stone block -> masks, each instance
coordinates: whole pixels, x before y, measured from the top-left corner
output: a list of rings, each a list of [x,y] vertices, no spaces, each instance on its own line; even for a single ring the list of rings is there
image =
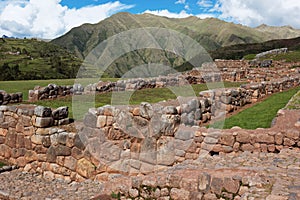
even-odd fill
[[[183,189],[172,188],[170,192],[170,197],[175,200],[189,200],[190,198],[190,192]]]
[[[275,136],[275,142],[278,146],[279,145],[283,144],[283,139],[284,137],[282,133],[277,133]]]
[[[199,175],[198,178],[198,189],[200,192],[204,192],[205,194],[208,190],[209,192],[210,186],[210,182],[211,178],[209,174],[207,173],[203,173]]]
[[[269,135],[265,133],[259,133],[261,134],[257,134],[256,137],[256,142],[261,143],[272,144],[276,143],[275,142],[274,136]]]
[[[88,178],[94,175],[96,168],[92,163],[84,158],[80,159],[77,163],[76,172],[82,176],[86,178]]]
[[[154,113],[152,105],[146,102],[142,102],[140,105],[140,116],[146,119],[151,119],[153,117]]]
[[[49,127],[52,126],[53,122],[53,118],[51,117],[37,117],[35,121],[34,127],[35,126],[41,128]]]
[[[6,140],[5,144],[10,147],[13,148],[17,147],[16,146],[16,141],[17,133],[13,132],[14,131],[9,131],[6,136]]]
[[[103,115],[101,115],[97,117],[97,122],[96,127],[98,128],[102,128],[106,126],[107,118],[107,116]]]
[[[60,107],[56,109],[52,112],[52,117],[53,115],[54,120],[61,120],[67,118],[68,118],[69,110],[68,112],[68,107],[66,106],[62,107]]]
[[[233,194],[237,194],[239,190],[240,186],[240,182],[238,180],[234,180],[230,178],[225,178],[224,181],[224,187],[226,191]]]
[[[84,124],[89,127],[94,128],[96,128],[97,124],[97,118],[96,114],[89,112],[85,115],[84,120]]]
[[[216,194],[219,195],[222,193],[222,188],[223,190],[224,184],[223,179],[215,177],[213,177],[211,183],[211,191]]]
[[[236,140],[237,142],[242,143],[250,143],[251,139],[251,137],[249,133],[245,131],[240,131],[237,133]]]
[[[52,112],[51,108],[48,107],[38,106],[34,109],[34,114],[38,117],[51,117]]]
[[[296,144],[297,143],[293,140],[289,138],[284,138],[284,143],[283,141],[284,146],[289,146],[290,147]]]
[[[38,145],[42,145],[43,136],[39,135],[32,135],[31,138],[31,142]]]
[[[232,148],[233,144],[234,146],[235,140],[234,136],[230,133],[222,133],[219,138],[219,142],[217,142],[224,145],[231,146]]]
[[[76,169],[77,160],[71,156],[67,156],[69,157],[65,157],[64,164],[64,166],[73,171],[77,170]]]

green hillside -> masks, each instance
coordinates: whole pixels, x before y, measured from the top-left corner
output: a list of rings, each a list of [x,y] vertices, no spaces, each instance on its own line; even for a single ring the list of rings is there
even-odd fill
[[[149,14],[135,15],[128,13],[118,13],[96,24],[87,24],[74,28],[66,34],[52,41],[53,44],[59,45],[75,53],[78,57],[85,58],[95,47],[108,38],[119,33],[132,29],[148,27],[160,27],[174,30],[184,34],[192,38],[202,45],[208,51],[214,51],[220,48],[238,44],[258,43],[274,39],[286,39],[300,36],[300,31],[289,27],[275,27],[261,26],[256,28],[252,28],[232,23],[229,23],[215,18],[201,19],[194,17],[190,17],[182,19],[175,19],[157,16]],[[149,63],[158,63],[167,65],[172,67],[179,71],[191,69],[191,65],[186,64],[185,60],[177,56],[171,52],[167,52],[153,49],[144,49],[128,53],[118,59],[110,66],[106,72],[106,76],[120,77],[125,73],[135,66],[138,66]],[[141,40],[145,39],[146,35],[144,38],[138,38]]]
[[[0,38],[0,80],[22,80],[45,79],[53,79],[72,78],[76,77],[77,72],[80,66],[82,61],[78,58],[72,53],[56,45],[42,41],[39,41],[35,39],[20,39]]]
[[[242,44],[225,47],[220,48],[214,51],[211,51],[210,54],[214,59],[218,58],[223,59],[241,59],[245,56],[248,56],[245,58],[253,59],[256,54],[270,50],[274,49],[283,48],[288,48],[290,52],[291,51],[296,51],[300,50],[300,37],[297,38],[289,39],[273,40],[261,43],[246,44]],[[282,60],[286,60],[284,59],[290,60],[289,58],[290,56],[295,57],[291,59],[293,59],[299,55],[296,53],[291,54],[293,55],[288,54],[284,54],[273,59]]]

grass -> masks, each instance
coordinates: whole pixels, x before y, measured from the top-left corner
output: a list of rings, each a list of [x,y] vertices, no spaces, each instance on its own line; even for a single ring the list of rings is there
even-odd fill
[[[5,164],[0,162],[0,168],[4,166],[5,166]]]
[[[300,91],[297,91],[299,92],[295,95],[293,97],[289,102],[286,107],[288,109],[300,109]]]
[[[97,94],[94,98],[88,95],[76,96],[75,100],[78,99],[76,106],[76,110],[78,110],[82,113],[86,113],[86,108],[97,107],[103,106],[108,104],[121,105],[127,105],[129,100],[129,105],[137,105],[145,101],[151,103],[156,103],[160,101],[172,99],[176,99],[177,96],[198,96],[199,92],[202,91],[207,90],[208,88],[206,84],[200,84],[198,85],[192,85],[192,88],[188,88],[191,86],[176,87],[166,88],[158,88],[150,89],[138,90],[128,97],[128,92],[112,92],[101,94]],[[68,106],[70,112],[69,116],[73,118],[72,103],[72,96],[67,97],[54,100],[48,100],[38,101],[33,104],[40,105],[55,108],[63,106]],[[239,87],[242,83],[235,83],[225,82],[223,87]],[[20,81],[16,81],[7,83],[6,87],[11,87],[15,86],[20,88]],[[209,89],[218,88],[220,87],[220,83],[214,83],[209,85]],[[67,83],[72,80],[63,80]],[[51,82],[43,82],[47,84]],[[36,83],[40,83],[39,81]],[[78,117],[81,118],[82,116]]]
[[[238,126],[244,129],[268,128],[271,126],[272,121],[276,116],[278,110],[284,107],[293,96],[299,91],[300,87],[297,87],[280,93],[276,93],[263,101],[241,112],[226,119],[224,125],[223,129],[229,129],[235,126]],[[221,122],[216,122],[215,124],[211,125],[211,127],[220,128]]]

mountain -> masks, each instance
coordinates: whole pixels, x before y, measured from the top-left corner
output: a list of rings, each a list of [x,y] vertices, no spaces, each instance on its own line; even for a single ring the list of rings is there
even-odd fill
[[[0,38],[0,81],[7,80],[21,80],[44,79],[51,79],[72,78],[76,77],[77,72],[80,66],[81,66],[82,60],[78,58],[72,53],[54,44],[42,41],[38,41],[37,39],[22,39],[4,38]]]
[[[137,28],[152,27],[160,27],[174,30],[182,33],[194,39],[208,51],[214,51],[222,47],[239,44],[259,43],[275,39],[285,39],[299,37],[300,31],[289,27],[271,27],[264,25],[254,28],[252,28],[238,24],[230,23],[214,18],[200,19],[196,17],[190,17],[182,19],[175,19],[148,14],[135,15],[128,13],[118,13],[96,24],[87,24],[74,28],[64,35],[51,41],[52,43],[60,46],[74,53],[79,57],[84,59],[90,52],[94,48],[103,41],[112,36],[125,31]],[[174,53],[157,50],[144,49],[131,52],[121,57],[114,62],[106,72],[108,76],[120,77],[134,66],[137,66],[148,63],[163,63],[173,67],[179,71],[190,69],[192,65],[186,65],[185,60],[175,55]]]

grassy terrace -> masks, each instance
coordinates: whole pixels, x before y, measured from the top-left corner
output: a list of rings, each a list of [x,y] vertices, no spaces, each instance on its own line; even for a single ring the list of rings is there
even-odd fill
[[[244,129],[268,128],[271,126],[272,121],[276,115],[279,109],[283,108],[295,94],[299,91],[300,87],[297,87],[283,92],[274,94],[263,101],[237,114],[230,117],[225,120],[224,129],[228,129],[234,126],[238,126]],[[220,123],[216,122],[212,127],[219,127]]]

